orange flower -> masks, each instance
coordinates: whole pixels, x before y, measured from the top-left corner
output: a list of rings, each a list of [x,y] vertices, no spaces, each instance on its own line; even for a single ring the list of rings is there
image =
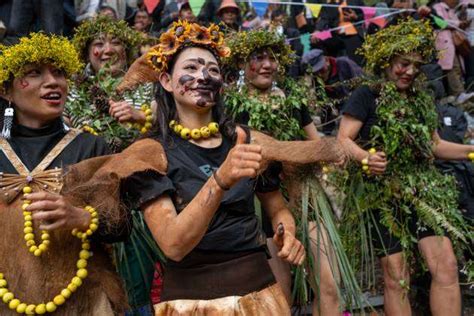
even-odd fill
[[[160,41],[159,46],[163,53],[167,55],[169,55],[174,54],[177,50],[179,46],[179,42],[178,42],[173,30],[169,30],[168,32],[164,33],[160,36]]]
[[[178,21],[173,23],[173,25],[170,31],[172,30],[177,38],[180,42],[184,42],[184,38],[188,36],[191,29],[191,26],[189,22],[185,20],[180,20]]]
[[[147,59],[148,61],[156,71],[160,73],[164,71],[166,71],[168,61],[167,56],[164,55],[160,47],[156,47],[151,48],[147,54]]]
[[[211,35],[208,29],[199,25],[195,23],[194,22],[191,26],[191,31],[189,35],[191,41],[198,44],[202,44],[207,45],[211,43]]]

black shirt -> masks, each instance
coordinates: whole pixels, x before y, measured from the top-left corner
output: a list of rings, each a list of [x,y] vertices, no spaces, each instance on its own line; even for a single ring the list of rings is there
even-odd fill
[[[17,156],[30,171],[34,169],[66,134],[63,128],[62,120],[58,119],[50,125],[43,128],[36,129],[14,124],[11,131],[12,137],[8,141]],[[85,133],[81,133],[74,138],[67,146],[51,163],[46,169],[63,168],[74,164],[86,159],[109,154],[108,147],[103,139],[93,135]],[[101,223],[96,233],[92,237],[93,240],[104,242],[114,242],[119,241],[126,237],[129,233],[129,228],[124,221],[124,227],[118,227],[112,232],[108,232],[104,230]],[[12,174],[18,174],[18,172],[2,151],[0,151],[0,172]]]
[[[361,86],[355,90],[347,101],[345,105],[342,110],[342,114],[351,116],[363,123],[358,135],[358,141],[363,144],[370,140],[370,134],[371,128],[377,123],[376,104],[377,94],[367,86]]]
[[[161,142],[165,150],[168,162],[168,173],[164,176],[151,172],[143,172],[137,173],[126,179],[121,188],[131,206],[142,206],[164,194],[169,194],[179,214],[201,189],[215,170],[222,164],[233,145],[228,138],[224,137],[220,146],[213,148],[204,148],[182,139],[172,132],[171,136],[172,142]],[[224,194],[220,205],[209,225],[207,232],[194,250],[225,252],[236,252],[257,250],[263,248],[265,244],[265,238],[259,226],[259,222],[254,209],[254,195],[255,191],[264,193],[279,190],[279,181],[278,174],[269,175],[267,172],[265,176],[260,176],[256,179],[245,178],[240,181]]]
[[[62,122],[59,118],[50,125],[43,128],[36,129],[30,128],[16,124],[12,126],[12,137],[8,141],[12,148],[23,163],[29,170],[33,170],[66,134],[63,128]],[[55,158],[47,169],[51,169],[57,167],[62,168],[79,162],[86,159],[109,154],[109,151],[104,140],[90,134],[85,133],[81,133]],[[0,153],[0,171],[6,173],[19,174],[1,150]]]

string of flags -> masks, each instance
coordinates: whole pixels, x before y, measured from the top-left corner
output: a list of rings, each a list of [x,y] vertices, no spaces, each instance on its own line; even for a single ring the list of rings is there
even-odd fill
[[[236,0],[236,2],[249,3],[253,8],[258,16],[263,17],[267,11],[269,4],[277,4],[295,6],[304,6],[310,11],[313,18],[318,18],[322,12],[322,8],[328,7],[337,8],[341,5],[337,4],[330,4],[291,2],[278,1],[272,0]],[[367,27],[372,22],[382,27],[386,17],[405,12],[417,12],[413,9],[381,8],[367,6],[362,6],[348,5],[344,8],[353,9],[361,9],[364,15],[364,20],[352,23],[353,27],[364,23]],[[322,41],[332,38],[332,32],[339,31],[346,26],[342,26],[326,30],[307,33],[295,38],[288,39],[289,42],[300,38],[305,49],[309,49],[311,37],[317,38]],[[459,28],[454,24],[435,15],[432,15],[433,21],[440,29],[444,29],[449,26],[465,34],[465,31]],[[188,0],[192,11],[197,16],[199,15],[206,1],[207,0]],[[161,0],[144,0],[145,6],[149,12],[154,10]],[[377,9],[380,12],[388,12],[375,17]]]

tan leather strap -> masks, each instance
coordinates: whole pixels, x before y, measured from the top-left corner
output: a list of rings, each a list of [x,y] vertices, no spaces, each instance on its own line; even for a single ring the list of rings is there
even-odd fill
[[[8,204],[14,201],[21,191],[24,186],[29,185],[36,191],[41,190],[47,191],[53,193],[59,193],[62,186],[61,176],[62,172],[62,168],[56,168],[49,170],[45,170],[52,162],[81,132],[76,130],[70,130],[35,168],[31,173],[4,138],[0,138],[0,147],[1,149],[19,174],[8,174],[0,173],[0,198],[4,200]]]
[[[22,175],[28,175],[44,171],[52,162],[81,132],[75,129],[70,129],[68,132],[56,145],[36,167],[33,171],[28,170],[28,169],[14,151],[11,146],[6,139],[0,137],[0,147],[3,152],[19,174]]]

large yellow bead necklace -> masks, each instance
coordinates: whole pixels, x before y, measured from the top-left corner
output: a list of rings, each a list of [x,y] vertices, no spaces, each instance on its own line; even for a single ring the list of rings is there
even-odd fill
[[[202,138],[206,139],[219,133],[219,125],[215,122],[211,122],[206,126],[199,128],[191,129],[184,127],[176,121],[172,120],[169,124],[169,127],[178,135],[182,138],[186,140],[192,139],[194,140],[198,140]]]
[[[91,255],[90,251],[90,243],[88,238],[97,230],[99,221],[97,211],[88,205],[84,209],[91,214],[91,222],[88,229],[84,232],[80,232],[76,229],[72,230],[72,235],[82,240],[82,245],[79,254],[79,258],[76,264],[77,268],[76,274],[65,288],[49,302],[37,304],[29,304],[21,302],[8,288],[8,284],[3,273],[0,273],[0,299],[12,310],[20,314],[33,315],[37,314],[39,315],[56,311],[57,307],[61,305],[82,285],[83,281],[88,275],[87,267],[88,261]],[[50,241],[50,237],[48,232],[43,229],[41,237],[42,241],[40,245],[36,247],[35,236],[33,229],[32,214],[26,210],[31,201],[25,200],[22,206],[25,223],[24,221],[25,228],[24,229],[25,239],[29,248],[29,252],[36,256],[40,256],[43,252],[47,251]],[[26,195],[32,193],[32,188],[26,185],[23,189],[23,194]]]

